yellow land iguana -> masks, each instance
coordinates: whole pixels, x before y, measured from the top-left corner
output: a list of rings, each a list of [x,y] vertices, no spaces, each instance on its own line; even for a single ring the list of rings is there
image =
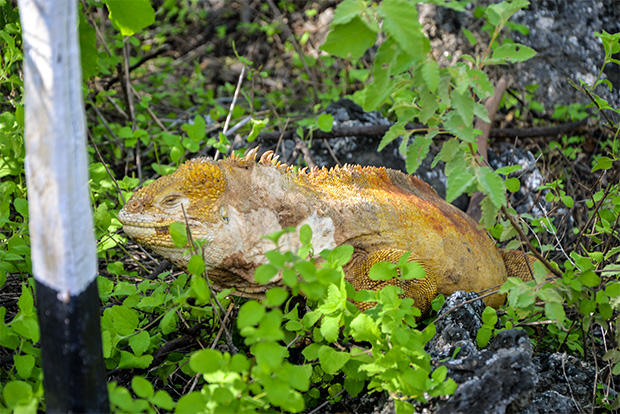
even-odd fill
[[[438,292],[448,295],[457,290],[480,291],[503,283],[509,275],[531,280],[530,264],[537,260],[520,252],[498,249],[489,235],[468,216],[439,197],[433,189],[418,178],[390,169],[350,165],[340,168],[295,171],[292,167],[279,163],[272,152],[266,152],[256,163],[256,149],[241,158],[236,156],[215,162],[205,158],[193,159],[180,166],[176,172],[164,177],[137,191],[118,214],[126,234],[140,244],[153,250],[182,268],[186,268],[189,258],[184,249],[175,247],[169,233],[170,223],[187,221],[194,240],[205,240],[203,254],[212,286],[217,290],[236,288],[235,296],[261,298],[269,287],[280,284],[280,276],[276,276],[266,285],[258,284],[253,277],[255,269],[266,262],[265,252],[274,248],[273,243],[261,236],[292,226],[298,228],[308,223],[314,232],[312,241],[315,253],[347,243],[354,247],[353,259],[345,268],[346,279],[357,289],[377,289],[387,283],[369,279],[368,271],[377,261],[397,261],[405,252],[411,251],[410,259],[419,262],[426,271],[426,279],[387,282],[399,285],[424,313]],[[295,251],[300,247],[296,234],[286,234],[280,241],[281,248]],[[485,298],[487,305],[498,307],[506,300],[501,294]]]

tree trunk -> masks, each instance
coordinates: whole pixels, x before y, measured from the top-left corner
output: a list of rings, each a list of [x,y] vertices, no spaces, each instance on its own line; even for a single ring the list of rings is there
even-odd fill
[[[82,84],[76,0],[19,0],[24,52],[26,171],[29,204],[31,251],[34,277],[36,281],[37,305],[41,334],[42,362],[47,412],[108,412],[109,408],[101,341],[99,301],[96,283],[97,266],[96,249],[88,183],[88,161],[86,148],[85,119],[82,97]]]

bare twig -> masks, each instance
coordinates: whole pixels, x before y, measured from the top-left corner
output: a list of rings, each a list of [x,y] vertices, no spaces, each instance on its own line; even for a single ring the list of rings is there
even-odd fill
[[[225,123],[223,128],[223,132],[226,136],[228,130],[233,111],[238,97],[245,74],[245,65],[244,65],[239,76],[238,80],[233,97]],[[213,160],[218,160],[221,151],[217,150]]]

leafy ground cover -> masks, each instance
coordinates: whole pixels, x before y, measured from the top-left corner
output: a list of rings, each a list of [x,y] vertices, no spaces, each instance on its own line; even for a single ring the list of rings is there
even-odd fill
[[[120,1],[82,1],[80,33],[89,142],[91,189],[100,264],[98,283],[102,306],[102,337],[112,405],[116,412],[311,411],[325,402],[337,405],[345,393],[354,396],[373,391],[389,391],[399,412],[411,412],[411,401],[453,393],[455,386],[443,367],[434,369],[423,346],[434,335],[433,321],[415,322],[419,312],[392,287],[376,293],[377,307],[362,314],[346,299],[356,295],[344,281],[342,270],[352,251],[346,246],[324,253],[325,263],[317,267],[308,255],[312,248],[312,232],[306,228],[298,234],[304,247],[295,253],[276,250],[279,234],[271,235],[275,250],[256,278],[266,280],[281,270],[287,286],[270,290],[265,301],[244,300],[210,290],[200,257],[194,257],[186,274],[127,240],[115,215],[136,188],[174,170],[181,162],[198,155],[226,155],[254,144],[282,148],[265,133],[293,131],[290,139],[297,148],[286,162],[302,166],[309,162],[303,150],[318,134],[332,131],[332,118],[320,112],[331,102],[347,95],[368,110],[379,110],[394,123],[377,148],[397,139],[410,171],[414,171],[433,145],[441,148],[437,159],[446,162],[448,200],[476,191],[485,192],[481,221],[500,242],[540,251],[560,276],[549,282],[543,276],[528,284],[510,279],[502,289],[508,293],[509,305],[499,312],[487,308],[478,342],[482,347],[500,326],[525,328],[538,350],[566,351],[598,366],[597,406],[609,408],[619,404],[608,392],[620,370],[617,310],[620,298],[618,225],[620,205],[617,110],[597,95],[597,89],[612,85],[601,76],[591,85],[574,78],[574,86],[591,98],[591,104],[541,108],[528,90],[512,90],[504,96],[494,122],[502,128],[540,127],[589,118],[588,128],[521,139],[518,145],[535,153],[545,177],[539,195],[551,204],[545,215],[515,214],[512,195],[520,188],[516,166],[493,171],[479,155],[475,120],[489,120],[483,101],[495,92],[491,69],[527,60],[536,52],[505,37],[510,30],[528,31],[509,19],[529,2],[516,0],[475,9],[484,43],[481,54],[464,55],[455,66],[440,67],[418,20],[416,5],[405,0],[324,2],[234,2],[219,6],[204,2],[134,1],[130,11]],[[27,194],[24,172],[22,57],[18,12],[12,2],[0,1],[0,274],[1,411],[34,411],[44,408],[38,341],[38,326],[29,253]],[[613,56],[620,50],[620,35],[599,33],[605,48],[605,65],[620,64]],[[466,2],[436,0],[431,2],[463,12]],[[182,228],[171,229],[180,245],[185,245],[188,236]],[[472,42],[480,42],[466,29],[462,34]],[[293,297],[302,289],[306,301]]]

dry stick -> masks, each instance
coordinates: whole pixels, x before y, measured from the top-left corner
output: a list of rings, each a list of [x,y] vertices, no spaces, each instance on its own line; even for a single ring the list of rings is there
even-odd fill
[[[226,135],[228,130],[233,111],[239,94],[245,73],[245,65],[244,65],[239,76],[237,84],[234,92],[233,97],[231,104],[229,108],[229,112],[225,121],[222,133]],[[221,151],[217,150],[213,160],[218,160]]]
[[[205,269],[204,276],[208,287],[211,293],[210,301],[212,306],[219,321],[221,327],[224,327],[225,335],[225,339],[230,351],[233,356],[239,351],[234,345],[232,341],[232,336],[228,329],[225,327],[225,323],[221,316],[225,311],[221,303],[220,303],[207,275],[206,271]],[[191,231],[184,206],[181,205],[185,221],[186,230],[193,253],[197,254]],[[212,305],[214,301],[217,305],[217,307]]]
[[[475,128],[483,131],[476,139],[478,148],[477,149],[478,154],[482,159],[484,164],[488,164],[488,140],[491,126],[496,114],[502,97],[511,82],[508,77],[502,76],[495,87],[493,96],[484,103],[489,116],[489,123],[479,118],[475,124]],[[476,191],[471,197],[467,210],[467,214],[477,222],[479,222],[482,215],[481,202],[485,196],[482,192]]]
[[[581,121],[565,123],[550,127],[539,127],[518,129],[516,128],[491,128],[489,137],[506,138],[518,138],[548,136],[553,136],[571,131],[582,127],[587,124],[588,118]],[[372,125],[368,126],[335,126],[330,133],[318,130],[313,131],[313,138],[318,139],[327,139],[354,136],[363,136],[368,137],[384,135],[392,125]],[[296,129],[270,132],[263,132],[258,135],[257,140],[264,142],[276,141],[281,137],[284,139],[292,139],[297,134]],[[406,129],[422,129],[427,130],[429,126],[421,124],[407,124]],[[305,134],[309,131],[305,127],[302,132]],[[447,136],[450,134],[439,134]]]
[[[506,208],[503,205],[501,208],[502,213],[510,222],[513,227],[517,232],[522,241],[527,245],[529,251],[540,261],[544,264],[547,269],[557,277],[561,277],[562,273],[551,265],[543,255],[534,248],[525,234],[512,215],[509,214]]]

